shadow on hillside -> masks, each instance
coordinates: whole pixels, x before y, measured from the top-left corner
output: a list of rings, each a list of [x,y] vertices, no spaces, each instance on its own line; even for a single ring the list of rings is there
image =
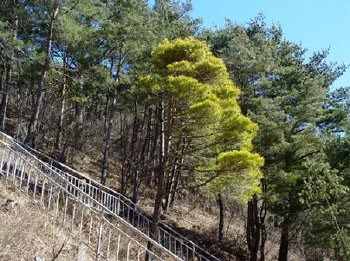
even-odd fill
[[[180,234],[184,236],[198,245],[205,249],[210,253],[217,257],[221,260],[230,261],[244,261],[249,260],[249,256],[243,240],[244,239],[234,239],[230,238],[230,240],[224,238],[224,242],[220,244],[217,240],[217,233],[215,229],[205,230],[199,227],[194,227],[191,229],[186,228],[177,226],[173,221],[171,225],[167,220],[161,220],[164,222],[171,228]]]

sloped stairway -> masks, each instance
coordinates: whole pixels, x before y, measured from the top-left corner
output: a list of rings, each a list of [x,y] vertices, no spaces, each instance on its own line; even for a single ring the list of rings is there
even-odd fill
[[[62,221],[66,225],[69,219],[70,227],[79,229],[87,234],[86,245],[95,251],[96,257],[108,260],[166,260],[196,260],[207,261],[219,259],[172,229],[164,223],[159,224],[156,240],[152,240],[149,235],[149,230],[151,222],[150,218],[129,200],[121,194],[109,188],[57,161],[17,141],[4,133],[0,132],[1,173],[6,180],[14,183],[29,196],[38,201],[48,210],[61,215]],[[153,248],[146,247],[151,244]]]

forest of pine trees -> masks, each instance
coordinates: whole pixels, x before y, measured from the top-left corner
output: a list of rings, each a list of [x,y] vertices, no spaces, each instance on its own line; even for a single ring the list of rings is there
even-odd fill
[[[50,153],[54,157],[63,162],[74,156],[75,150],[100,156],[100,180],[104,185],[112,176],[119,182],[115,186],[136,203],[140,200],[140,188],[148,186],[154,193],[153,232],[156,228],[162,212],[171,212],[179,192],[186,191],[210,198],[219,210],[219,224],[213,244],[222,245],[230,239],[224,238],[225,215],[231,205],[241,205],[246,213],[245,247],[249,261],[269,260],[266,256],[266,242],[273,239],[267,227],[273,223],[276,236],[277,260],[287,261],[290,250],[296,242],[307,252],[314,253],[308,260],[328,257],[332,260],[350,260],[350,87],[332,88],[333,82],[345,72],[346,66],[326,62],[328,50],[322,50],[306,58],[305,48],[286,39],[281,28],[277,26],[266,26],[263,16],[258,16],[245,26],[228,21],[222,29],[207,29],[202,27],[201,20],[191,17],[191,1],[159,0],[152,5],[145,0],[1,0],[0,6],[0,129],[33,147]],[[118,172],[111,172],[110,161],[119,165]]]

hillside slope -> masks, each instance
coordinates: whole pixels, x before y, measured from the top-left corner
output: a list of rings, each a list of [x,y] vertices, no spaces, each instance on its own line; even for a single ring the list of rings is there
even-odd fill
[[[9,184],[5,185],[5,181],[0,178],[0,218],[1,222],[0,231],[0,260],[5,261],[36,260],[43,260],[48,261],[55,260],[68,261],[72,260],[85,261],[94,260],[88,248],[79,241],[79,236],[71,233],[66,229],[59,226],[55,218],[51,216],[14,187]]]

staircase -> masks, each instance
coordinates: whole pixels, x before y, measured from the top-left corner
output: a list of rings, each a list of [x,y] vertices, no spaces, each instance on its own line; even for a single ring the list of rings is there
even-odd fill
[[[68,226],[73,230],[77,230],[86,236],[84,243],[96,254],[96,260],[181,260],[220,261],[216,257],[161,222],[158,227],[155,239],[151,239],[149,231],[151,222],[150,218],[131,201],[119,193],[109,188],[55,160],[17,141],[4,133],[0,132],[0,148],[1,174],[7,182],[12,182],[22,191],[35,200],[39,202],[49,211],[57,215],[63,225]]]

